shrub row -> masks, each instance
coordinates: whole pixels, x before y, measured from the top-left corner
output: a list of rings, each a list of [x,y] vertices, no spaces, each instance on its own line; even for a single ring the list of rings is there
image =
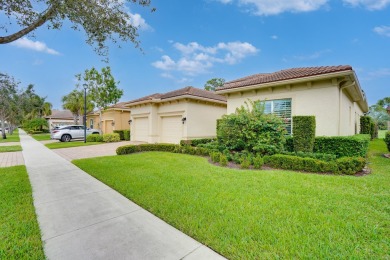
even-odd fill
[[[98,134],[90,134],[92,135],[88,135],[86,138],[86,141],[89,142],[103,142],[103,136]]]
[[[336,154],[337,158],[346,157],[366,157],[368,151],[368,147],[370,139],[369,135],[357,135],[353,136],[342,137],[344,136],[336,137],[316,137],[314,147],[314,152],[317,153]]]
[[[103,134],[102,139],[103,137],[103,142],[107,142],[105,143],[112,142],[118,142],[120,141],[120,137],[118,133],[115,133],[111,134]]]
[[[194,146],[198,146],[200,144],[205,144],[213,142],[217,141],[216,140],[216,138],[203,138],[201,139],[185,140],[181,140],[180,143],[180,145],[184,146],[187,145]]]
[[[315,116],[293,116],[293,138],[294,148],[295,152],[313,152],[314,143],[315,139],[315,135],[316,125]]]
[[[119,134],[120,140],[124,140],[129,141],[130,139],[130,131],[128,130],[115,130],[112,132]]]
[[[183,146],[172,144],[142,144],[138,145],[129,145],[118,147],[116,151],[117,155],[122,155],[140,152],[151,151],[159,151],[168,152],[179,153],[195,155],[205,156],[209,156],[209,150],[204,148],[198,147],[187,146]]]
[[[338,159],[335,161],[329,161],[327,162],[316,159],[310,158],[304,158],[295,156],[287,155],[278,154],[270,156],[264,156],[264,162],[270,166],[276,168],[291,170],[300,170],[302,171],[326,173],[327,172],[339,174],[343,174],[352,175],[360,171],[364,168],[365,164],[365,159],[360,157],[345,157]]]
[[[363,134],[367,134],[371,135],[371,139],[379,138],[378,137],[378,126],[370,116],[361,116],[360,119],[360,133]]]
[[[329,161],[336,160],[337,156],[333,154],[318,153],[300,152],[289,152],[285,151],[280,154],[295,156],[305,158],[311,158],[320,160],[325,161]]]
[[[388,151],[390,152],[390,131],[387,131],[385,135],[385,136],[384,140],[387,146]]]
[[[263,158],[259,155],[254,156],[250,154],[240,153],[223,153],[216,151],[211,151],[210,154],[211,161],[215,162],[213,163],[219,163],[221,167],[222,166],[227,166],[228,161],[232,161],[241,166],[239,167],[243,169],[247,169],[251,167],[252,165],[254,169],[261,169],[264,163]]]

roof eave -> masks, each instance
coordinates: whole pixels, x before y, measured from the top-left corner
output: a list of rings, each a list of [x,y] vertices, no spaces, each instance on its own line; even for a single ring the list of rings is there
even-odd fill
[[[291,79],[276,81],[260,84],[255,84],[246,86],[236,87],[218,90],[216,90],[216,93],[221,95],[226,94],[237,92],[245,91],[262,88],[272,87],[281,85],[294,84],[309,81],[315,81],[324,79],[337,77],[348,76],[352,73],[354,74],[353,70],[347,70],[343,71],[330,73],[311,76]]]

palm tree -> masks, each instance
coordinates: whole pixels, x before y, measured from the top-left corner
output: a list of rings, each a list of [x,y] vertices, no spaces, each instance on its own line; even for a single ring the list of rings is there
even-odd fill
[[[84,92],[81,90],[73,90],[72,92],[67,95],[62,97],[63,107],[65,109],[67,109],[71,111],[74,117],[74,123],[77,124],[80,117],[80,115],[84,114]],[[91,99],[88,94],[87,97],[87,113],[91,112],[94,108],[94,104],[92,103]]]

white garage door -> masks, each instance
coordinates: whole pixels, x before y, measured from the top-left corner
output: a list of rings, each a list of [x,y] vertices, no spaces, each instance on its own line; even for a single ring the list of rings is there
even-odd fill
[[[161,133],[161,142],[164,143],[172,143],[179,144],[181,139],[182,139],[182,120],[181,122],[182,117],[180,116],[170,116],[168,117],[162,117],[161,122],[162,122]]]
[[[139,141],[148,142],[149,128],[149,122],[148,117],[143,117],[141,118],[135,118],[133,122],[134,124],[134,133],[130,133],[135,137],[131,139],[134,141]]]

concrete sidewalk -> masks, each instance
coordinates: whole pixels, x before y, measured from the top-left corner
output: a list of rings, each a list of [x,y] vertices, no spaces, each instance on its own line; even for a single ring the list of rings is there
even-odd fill
[[[44,251],[48,259],[205,259],[225,259],[218,254],[164,222],[81,170],[20,130],[20,137],[25,162],[33,190],[34,205],[36,210],[44,244]]]

